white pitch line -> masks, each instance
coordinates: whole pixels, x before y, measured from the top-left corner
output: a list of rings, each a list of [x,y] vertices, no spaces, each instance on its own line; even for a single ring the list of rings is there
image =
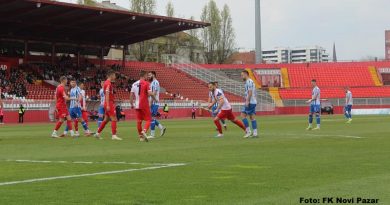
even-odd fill
[[[0,182],[0,186],[14,185],[19,184],[30,183],[46,181],[50,181],[54,180],[65,179],[77,178],[94,176],[101,175],[105,175],[118,174],[132,172],[137,171],[154,170],[164,168],[176,167],[180,166],[184,166],[187,164],[182,163],[179,163],[175,164],[168,164],[160,166],[147,167],[143,168],[135,169],[130,169],[111,171],[102,172],[83,174],[76,175],[60,176],[54,177],[40,178],[17,181],[5,182]]]
[[[318,137],[334,137],[347,138],[360,139],[365,137],[356,136],[346,135],[340,135],[324,134],[304,134],[296,133],[298,134],[286,133],[264,133],[265,135],[282,136],[296,136],[300,137],[301,136]]]
[[[45,163],[50,164],[48,163],[59,164],[114,164],[131,165],[166,165],[168,164],[156,163],[146,163],[128,162],[96,162],[78,161],[58,161],[34,160],[7,160],[5,161],[10,162],[29,163]]]

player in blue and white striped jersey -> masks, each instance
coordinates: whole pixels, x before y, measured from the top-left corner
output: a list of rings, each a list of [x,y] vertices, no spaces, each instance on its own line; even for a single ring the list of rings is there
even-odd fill
[[[320,130],[321,116],[321,111],[320,90],[315,79],[314,79],[311,81],[313,89],[312,92],[312,98],[306,102],[309,103],[310,103],[310,107],[309,120],[308,118],[309,124],[307,130]],[[317,127],[313,129],[312,125],[313,121],[313,117],[314,113],[316,115],[316,119]]]
[[[154,71],[152,71],[148,73],[148,76],[149,80],[151,83],[150,87],[155,97],[155,99],[154,99],[151,97],[149,97],[149,100],[151,105],[150,107],[152,116],[151,131],[151,137],[149,138],[154,138],[155,136],[155,131],[156,125],[160,130],[160,137],[164,136],[166,129],[157,119],[158,115],[159,115],[158,111],[159,107],[159,100],[160,86],[159,82],[156,78],[156,72]]]
[[[74,122],[75,126],[75,136],[77,137],[80,135],[78,131],[78,122],[82,122],[81,123],[84,129],[86,135],[91,135],[91,132],[90,132],[86,122],[82,119],[82,111],[80,101],[81,103],[82,98],[81,89],[78,87],[75,79],[72,79],[70,83],[71,87],[70,94],[70,105],[69,112],[71,117]],[[64,135],[66,135],[68,130],[67,131],[67,127],[66,126],[64,133]]]
[[[352,93],[348,87],[344,90],[346,91],[345,108],[345,116],[348,120],[347,123],[351,123],[352,121],[352,114],[351,114],[353,103],[353,98]]]
[[[257,122],[256,117],[255,119],[257,102],[256,91],[256,87],[253,81],[249,76],[249,71],[245,70],[241,72],[241,76],[243,80],[245,83],[245,99],[244,97],[245,103],[241,115],[243,124],[246,128],[246,134],[244,138],[254,137],[258,137]],[[253,133],[252,132],[249,125],[249,120],[248,122],[247,115],[250,118],[252,127]]]
[[[99,92],[100,102],[100,104],[98,110],[98,127],[100,127],[100,126],[103,121],[105,113],[104,107],[105,97],[105,93],[103,88],[104,86],[104,81],[101,81],[101,88]]]

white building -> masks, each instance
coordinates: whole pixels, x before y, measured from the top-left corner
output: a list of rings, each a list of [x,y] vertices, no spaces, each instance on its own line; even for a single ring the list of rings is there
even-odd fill
[[[263,60],[268,63],[294,63],[317,62],[329,62],[329,55],[324,48],[323,48],[319,46],[312,46],[310,47],[299,47],[291,49],[292,48],[277,48],[270,50],[264,50],[263,53]]]

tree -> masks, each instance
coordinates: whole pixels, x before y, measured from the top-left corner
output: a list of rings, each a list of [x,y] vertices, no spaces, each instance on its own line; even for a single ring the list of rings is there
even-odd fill
[[[169,1],[166,7],[166,15],[169,17],[173,17],[175,16],[175,12],[174,7],[171,1]]]
[[[221,37],[221,32],[220,34],[221,26],[221,21],[220,12],[214,0],[210,0],[208,4],[204,6],[202,13],[201,18],[202,21],[211,23],[211,26],[206,28],[202,31],[202,38],[203,44],[205,49],[206,59],[209,64],[218,62],[218,56],[217,49],[219,48],[219,44]]]
[[[197,43],[199,42],[198,37],[199,39],[198,32],[199,32],[198,29],[193,29],[187,32],[190,36],[189,43],[189,57],[191,62],[195,62],[198,63],[198,59],[196,59],[195,53],[194,53],[196,45],[198,45]],[[190,19],[194,21],[196,19],[192,15]]]
[[[229,7],[227,4],[225,4],[222,11],[221,12],[221,30],[219,46],[218,51],[218,61],[220,64],[224,63],[227,59],[233,52],[235,44],[234,41],[235,41],[235,37],[234,30],[232,24],[232,19]]]
[[[155,0],[130,0],[131,6],[131,11],[139,13],[148,14],[155,14],[156,2]],[[146,61],[148,57],[148,53],[153,49],[153,40],[149,40],[151,41],[145,41],[138,43],[132,45],[133,49],[131,49],[131,51],[134,55],[137,60],[140,61]]]
[[[154,0],[130,0],[131,6],[131,11],[146,14],[155,14],[156,5],[156,1]]]

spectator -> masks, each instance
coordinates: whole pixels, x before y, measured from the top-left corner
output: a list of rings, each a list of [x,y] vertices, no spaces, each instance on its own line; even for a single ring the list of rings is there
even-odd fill
[[[192,119],[196,119],[196,111],[195,104],[193,104],[192,107]]]
[[[24,119],[25,109],[22,104],[20,104],[19,111],[18,110],[19,116],[19,123],[24,123]]]

